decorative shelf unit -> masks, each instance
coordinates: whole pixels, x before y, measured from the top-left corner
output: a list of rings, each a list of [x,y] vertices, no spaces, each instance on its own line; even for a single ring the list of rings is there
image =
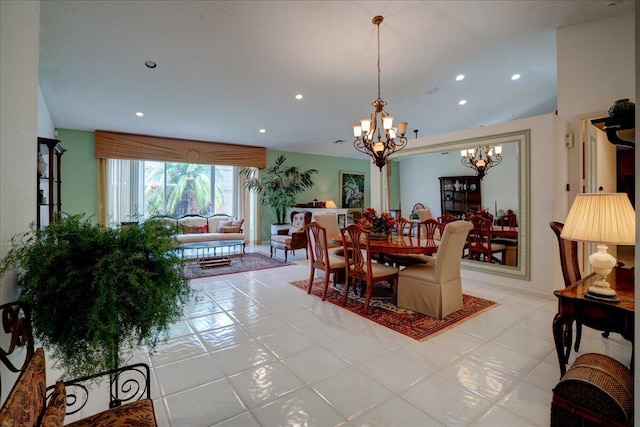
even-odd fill
[[[468,211],[478,211],[481,207],[481,182],[478,176],[452,176],[450,177],[440,177],[441,207],[442,215],[449,214],[464,219]]]
[[[38,137],[38,152],[44,159],[47,163],[45,171],[41,174],[36,170],[37,180],[37,190],[36,194],[37,208],[36,224],[38,229],[42,228],[52,222],[56,213],[60,214],[62,212],[61,189],[61,158],[66,149],[62,148],[59,140],[46,138]]]

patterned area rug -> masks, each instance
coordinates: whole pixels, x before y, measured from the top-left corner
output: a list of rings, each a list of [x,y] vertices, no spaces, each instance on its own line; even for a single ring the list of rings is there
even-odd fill
[[[376,286],[369,307],[369,312],[366,316],[362,313],[365,299],[363,295],[356,294],[350,286],[348,299],[346,305],[342,307],[342,284],[335,285],[330,282],[326,300],[375,322],[414,339],[421,341],[446,330],[497,305],[496,302],[469,295],[463,294],[463,309],[453,313],[440,320],[409,310],[396,307],[392,302],[391,292],[388,287]],[[323,279],[316,278],[313,283],[312,293],[321,298],[323,287]],[[306,291],[308,284],[306,279],[289,283]]]
[[[247,253],[243,255],[237,254],[230,255],[231,264],[227,266],[219,266],[207,268],[201,268],[195,259],[185,263],[184,270],[187,277],[191,279],[205,277],[229,274],[280,267],[293,265],[293,263],[282,261],[259,252]]]

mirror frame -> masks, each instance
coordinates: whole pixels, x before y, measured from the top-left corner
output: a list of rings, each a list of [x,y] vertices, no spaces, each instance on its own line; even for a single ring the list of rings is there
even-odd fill
[[[508,143],[516,143],[518,151],[518,186],[519,193],[518,208],[519,226],[518,263],[515,267],[462,259],[461,267],[470,270],[511,277],[523,280],[530,280],[530,230],[531,226],[530,217],[530,129],[473,138],[411,148],[406,148],[399,152],[393,154],[390,158],[396,161],[405,157],[435,153],[446,151],[459,150],[481,145],[496,145]]]

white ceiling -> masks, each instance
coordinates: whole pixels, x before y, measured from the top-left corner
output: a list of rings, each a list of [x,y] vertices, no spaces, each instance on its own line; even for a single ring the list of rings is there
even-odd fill
[[[634,12],[634,1],[523,1],[142,1],[41,1],[40,85],[56,127],[83,130],[106,130],[200,140],[256,145],[282,150],[360,158],[353,146],[352,125],[372,113],[371,103],[376,97],[376,27],[370,21],[376,14],[385,16],[380,28],[381,48],[381,97],[388,102],[387,111],[399,121],[409,121],[408,138],[427,136],[553,112],[556,108],[556,30],[560,27]],[[157,62],[155,70],[144,67],[147,59]],[[523,75],[517,82],[509,79],[514,72]],[[454,80],[459,72],[467,76],[461,83]],[[300,102],[293,98],[298,92],[305,96]],[[457,104],[462,98],[469,100],[464,107]],[[135,116],[137,110],[145,113],[143,119]]]

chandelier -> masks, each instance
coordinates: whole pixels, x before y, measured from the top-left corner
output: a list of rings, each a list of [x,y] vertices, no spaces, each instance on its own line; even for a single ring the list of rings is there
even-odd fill
[[[488,169],[501,163],[502,159],[501,154],[503,146],[497,145],[498,146],[486,145],[484,146],[480,146],[476,148],[461,150],[461,163],[465,166],[475,170],[480,179],[482,179],[486,173]]]
[[[392,126],[394,117],[390,116],[383,108],[388,103],[380,98],[380,34],[379,27],[383,20],[383,16],[377,16],[373,18],[372,23],[377,26],[378,56],[377,66],[378,72],[377,98],[372,104],[374,110],[370,119],[361,119],[360,125],[354,125],[353,130],[355,138],[354,143],[354,147],[359,151],[368,155],[372,158],[372,162],[382,170],[382,167],[386,165],[388,157],[393,153],[404,148],[407,142],[405,135],[408,123],[406,122],[399,122],[397,128]]]

